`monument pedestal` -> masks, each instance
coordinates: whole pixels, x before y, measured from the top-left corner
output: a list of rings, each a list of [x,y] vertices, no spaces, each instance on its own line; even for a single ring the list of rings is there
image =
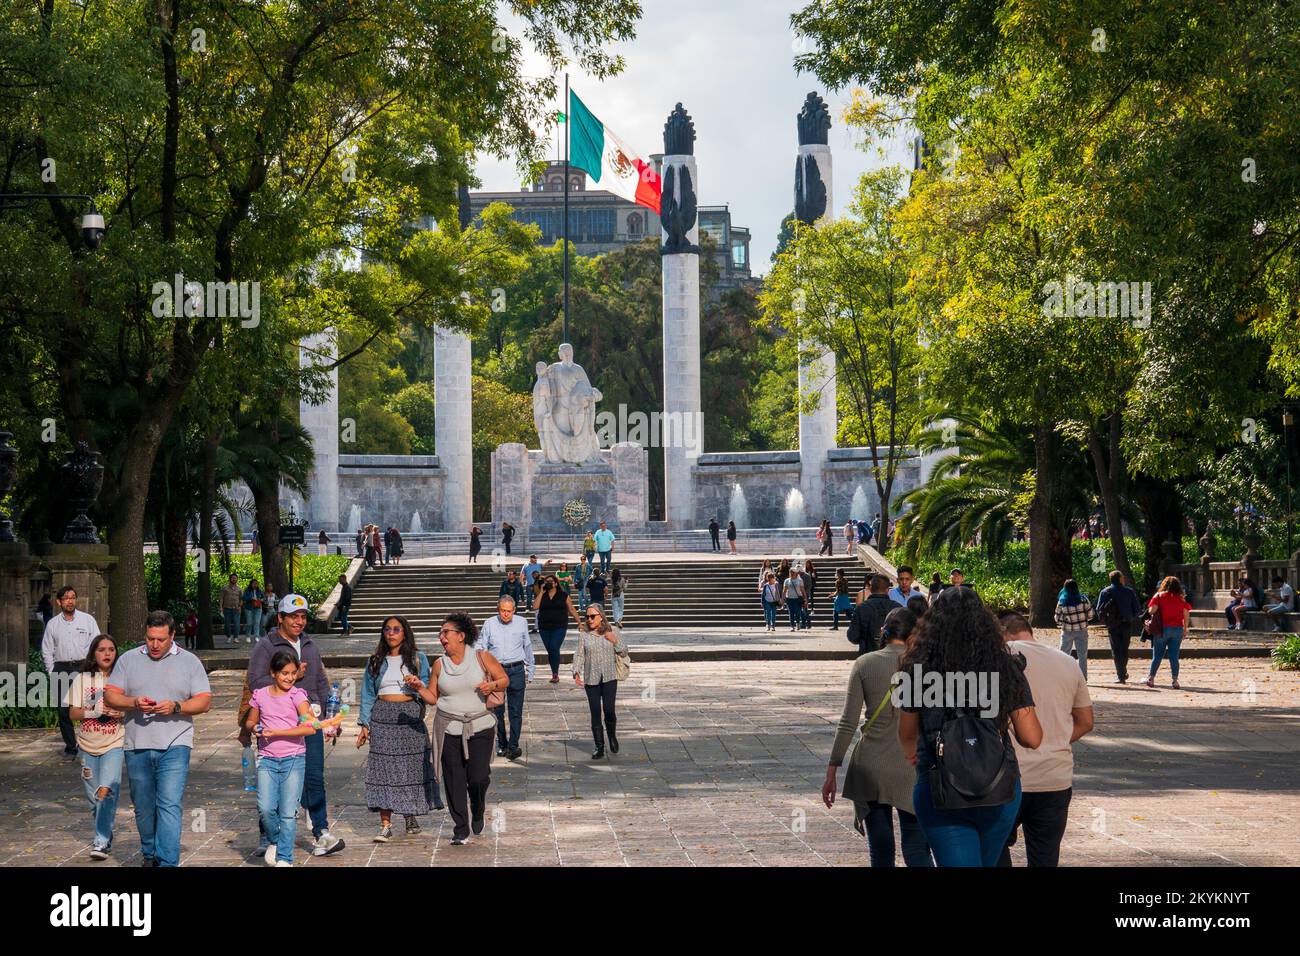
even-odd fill
[[[493,455],[492,492],[492,519],[497,526],[506,521],[514,525],[526,543],[529,535],[568,535],[584,529],[595,529],[603,519],[614,532],[643,528],[648,519],[648,453],[637,443],[621,443],[600,452],[600,461],[583,464],[546,462],[540,450],[526,450],[520,443],[499,445]],[[591,518],[576,530],[564,518],[564,505],[575,499],[584,501],[591,510]]]
[[[0,543],[0,670],[13,672],[18,664],[27,662],[29,650],[30,610],[32,603],[31,578],[36,562],[24,542]]]
[[[40,550],[40,563],[49,569],[50,576],[49,587],[52,600],[62,586],[71,586],[77,591],[77,608],[92,615],[103,632],[110,634],[108,573],[119,563],[117,557],[109,553],[109,546],[105,544],[50,544]],[[113,635],[121,640],[138,639],[128,635]]]

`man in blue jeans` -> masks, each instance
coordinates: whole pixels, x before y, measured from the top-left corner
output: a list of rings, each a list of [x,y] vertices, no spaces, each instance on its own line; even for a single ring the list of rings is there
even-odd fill
[[[279,604],[276,629],[264,635],[251,652],[247,675],[250,691],[272,684],[269,664],[276,651],[284,649],[293,653],[299,661],[299,672],[296,684],[306,692],[314,711],[322,713],[330,695],[330,687],[319,650],[306,632],[308,605],[305,598],[297,594],[288,594]],[[324,774],[324,734],[312,734],[306,738],[306,769],[302,801],[310,816],[315,843],[312,852],[317,857],[341,851],[346,842],[330,833]],[[267,845],[261,844],[260,851],[264,853]]]
[[[497,615],[487,620],[481,628],[478,647],[496,657],[506,673],[509,682],[505,694],[507,702],[493,710],[497,720],[498,742],[497,754],[514,760],[523,755],[519,745],[526,683],[532,680],[535,670],[535,656],[527,624],[522,617],[516,615],[516,604],[510,596],[499,598]]]
[[[193,741],[193,716],[209,710],[212,690],[200,659],[175,644],[175,622],[166,611],[152,611],[146,619],[145,645],[120,654],[105,688],[104,701],[109,707],[127,712],[124,724],[125,759],[144,867],[174,867],[180,865],[182,805]]]
[[[600,561],[600,571],[608,573],[611,567],[612,555],[612,550],[615,540],[615,534],[607,528],[605,521],[601,521],[599,527],[593,536]]]

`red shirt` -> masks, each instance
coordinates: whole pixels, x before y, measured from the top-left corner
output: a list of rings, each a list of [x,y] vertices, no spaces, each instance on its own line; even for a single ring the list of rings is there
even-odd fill
[[[1158,607],[1161,615],[1162,626],[1169,627],[1184,627],[1185,612],[1193,608],[1183,596],[1165,591],[1156,593],[1149,602],[1148,607]]]

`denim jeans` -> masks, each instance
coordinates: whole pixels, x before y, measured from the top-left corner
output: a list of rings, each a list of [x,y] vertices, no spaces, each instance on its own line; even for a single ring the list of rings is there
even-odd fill
[[[497,722],[498,750],[513,749],[517,747],[520,739],[526,683],[526,664],[522,662],[504,666],[508,681],[508,686],[505,692],[506,703],[494,709]],[[507,710],[509,719],[509,730],[508,735],[506,722]]]
[[[893,868],[895,864],[895,842],[893,824],[893,814],[896,809],[887,804],[871,801],[861,804],[855,802],[855,810],[864,821],[871,866]],[[899,808],[897,812],[900,825],[902,854],[907,867],[934,867],[928,843],[917,819],[914,815]]]
[[[607,572],[611,569],[612,551],[599,551],[598,553],[600,561],[600,571]]]
[[[1177,681],[1179,672],[1179,654],[1184,633],[1183,627],[1164,627],[1161,636],[1153,640],[1152,660],[1148,678],[1154,680],[1161,662],[1167,654],[1173,680]]]
[[[229,639],[234,639],[238,637],[240,626],[240,612],[238,608],[223,608],[222,611],[224,635]]]
[[[586,586],[585,581],[578,585],[578,601],[577,599],[578,610],[580,614],[585,611],[590,599]]]
[[[1088,632],[1084,630],[1080,631],[1063,629],[1060,638],[1060,649],[1063,653],[1070,654],[1072,649],[1074,649],[1082,673],[1086,681],[1088,674],[1087,664],[1088,644]]]
[[[615,623],[621,623],[624,611],[624,595],[619,595],[611,598],[611,614]]]
[[[306,746],[305,773],[302,802],[308,811],[312,826],[313,837],[319,837],[322,832],[328,829],[328,817],[324,773],[324,737],[320,732],[304,738]]]
[[[306,755],[271,757],[262,755],[257,768],[257,803],[265,839],[277,845],[277,861],[292,863],[296,830],[296,815],[302,796],[306,771]]]
[[[567,630],[567,625],[559,628],[539,628],[539,635],[547,652],[548,660],[553,676],[558,675],[560,664],[560,652]]]
[[[349,620],[350,606],[342,605],[338,609],[338,619],[341,630],[347,631],[351,630]]]
[[[1020,784],[1017,778],[1014,800],[1000,806],[957,809],[939,809],[934,806],[927,772],[919,772],[913,794],[916,816],[933,853],[936,865],[940,867],[991,867],[996,866],[1017,817],[1022,798]]]
[[[777,612],[779,605],[774,602],[764,601],[763,606],[766,626],[775,627],[776,622]]]
[[[82,776],[85,791],[95,822],[94,848],[105,849],[111,847],[125,751],[119,746],[97,756],[81,750]],[[101,799],[96,795],[101,788],[108,788],[109,794]]]
[[[832,627],[838,627],[839,618],[841,613],[845,613],[846,621],[850,620],[856,606],[850,602],[842,609],[842,602],[836,601],[833,608],[833,620]]]
[[[787,598],[786,603],[790,624],[792,629],[802,627],[804,623],[803,598]]]
[[[174,867],[179,865],[181,845],[182,802],[188,774],[191,751],[190,746],[174,746],[165,750],[131,750],[124,753],[142,855],[148,859],[155,859],[159,867]]]
[[[248,635],[255,640],[261,636],[260,626],[263,615],[263,610],[259,608],[250,609],[246,608],[243,613],[243,626],[247,631]]]

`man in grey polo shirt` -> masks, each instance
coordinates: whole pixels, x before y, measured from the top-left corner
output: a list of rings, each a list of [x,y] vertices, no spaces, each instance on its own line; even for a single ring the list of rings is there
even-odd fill
[[[179,865],[181,842],[182,804],[193,741],[193,717],[210,709],[211,688],[201,660],[175,643],[175,621],[166,611],[152,611],[146,619],[145,645],[120,654],[105,688],[104,701],[110,707],[127,712],[124,724],[126,765],[144,866],[174,867]]]
[[[526,682],[532,680],[535,669],[535,655],[526,621],[516,614],[516,605],[512,598],[504,596],[499,599],[497,616],[486,620],[480,631],[479,649],[489,652],[500,662],[509,680],[506,692],[506,703],[494,709],[498,731],[498,755],[514,760],[523,754],[519,746]],[[509,730],[507,734],[506,719],[507,709],[509,717]]]

